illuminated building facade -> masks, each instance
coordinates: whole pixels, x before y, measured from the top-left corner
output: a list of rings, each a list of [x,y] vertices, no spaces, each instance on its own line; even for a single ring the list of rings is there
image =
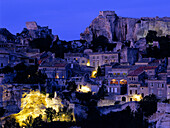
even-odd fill
[[[115,62],[119,62],[120,58],[119,57],[119,53],[115,52],[117,53],[113,52],[98,52],[94,53],[89,53],[90,66],[91,66],[95,67],[96,71],[98,67],[99,66],[106,64],[109,64]]]
[[[105,76],[108,81],[108,85],[107,86],[109,95],[110,94],[120,95],[127,94],[127,79],[128,71],[130,70],[130,66],[126,66],[116,65],[112,67],[111,68],[110,70],[106,69],[108,70],[105,74]]]

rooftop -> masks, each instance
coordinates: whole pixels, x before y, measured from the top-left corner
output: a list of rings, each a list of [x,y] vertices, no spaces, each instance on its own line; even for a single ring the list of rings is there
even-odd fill
[[[128,75],[129,76],[137,76],[141,74],[144,70],[144,67],[140,67],[135,70],[131,71]]]

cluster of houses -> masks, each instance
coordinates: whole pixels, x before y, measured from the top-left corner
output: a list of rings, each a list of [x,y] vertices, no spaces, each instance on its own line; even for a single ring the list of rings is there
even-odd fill
[[[38,26],[34,23],[27,23],[27,27],[30,37],[25,39],[24,34],[19,35],[17,39],[20,40],[20,44],[8,42],[4,43],[0,42],[0,70],[8,66],[13,67],[20,63],[24,63],[26,65],[38,65],[38,71],[47,76],[46,83],[44,84],[36,83],[38,84],[24,84],[14,83],[13,80],[17,72],[9,73],[0,73],[0,107],[3,107],[12,113],[20,110],[21,98],[23,93],[27,92],[31,89],[38,89],[41,91],[46,91],[47,93],[51,93],[57,90],[65,92],[69,82],[74,81],[78,86],[76,91],[85,93],[90,92],[93,94],[97,93],[102,85],[106,86],[107,94],[104,99],[104,100],[112,105],[114,102],[119,101],[123,102],[138,101],[144,97],[150,94],[154,94],[162,101],[166,99],[170,99],[170,58],[159,59],[151,58],[142,58],[142,50],[136,47],[134,48],[133,46],[127,47],[123,46],[123,44],[119,42],[115,42],[116,46],[112,51],[101,51],[95,52],[87,47],[84,52],[74,53],[69,52],[64,54],[64,58],[56,58],[55,53],[47,52],[46,51],[42,52],[38,49],[33,49],[29,47],[29,40],[36,36],[35,32]],[[72,45],[75,49],[81,46],[81,41],[73,41]],[[51,32],[48,28],[44,27],[41,31],[51,34]],[[45,35],[39,32],[39,37],[44,37]],[[100,74],[98,73],[100,68]]]
[[[127,55],[124,62],[121,62],[120,52],[94,52],[90,49],[84,50],[84,53],[64,53],[64,59],[60,58],[55,58],[54,54],[50,52],[43,52],[41,53],[37,50],[27,50],[29,51],[24,53],[12,51],[7,50],[3,49],[0,52],[0,64],[2,69],[6,66],[10,66],[13,67],[19,63],[23,62],[28,65],[39,64],[38,70],[47,75],[47,80],[49,84],[53,84],[50,86],[62,87],[62,88],[66,86],[67,81],[75,81],[78,87],[83,86],[87,86],[92,92],[97,93],[102,84],[102,81],[106,81],[105,85],[107,88],[108,93],[108,97],[116,101],[124,101],[126,102],[131,101],[138,100],[137,95],[143,97],[150,94],[155,94],[158,98],[162,100],[170,98],[170,86],[169,82],[170,72],[170,58],[160,60],[152,58],[141,58],[136,61],[135,62],[132,56]],[[12,80],[8,74],[1,74],[1,84],[6,84],[12,82]],[[101,69],[101,76],[96,76],[99,66]],[[127,50],[134,50],[132,47]],[[129,64],[133,61],[134,64]]]

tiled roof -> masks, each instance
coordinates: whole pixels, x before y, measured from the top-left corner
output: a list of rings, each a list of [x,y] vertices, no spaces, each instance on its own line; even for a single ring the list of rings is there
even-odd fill
[[[149,70],[157,68],[157,66],[143,66],[145,67],[140,67],[135,70],[131,71],[128,75],[129,76],[137,76],[143,72],[145,70]]]
[[[148,66],[143,69],[145,70],[156,69],[158,67],[156,66]]]
[[[140,67],[135,70],[129,73],[128,76],[137,76],[143,72],[144,71],[144,67]]]
[[[67,63],[60,62],[56,62],[55,61],[51,62],[46,62],[41,64],[40,67],[65,67]]]

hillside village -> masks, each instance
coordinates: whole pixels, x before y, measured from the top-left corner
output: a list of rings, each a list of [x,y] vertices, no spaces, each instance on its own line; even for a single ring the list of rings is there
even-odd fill
[[[63,105],[68,105],[73,109],[74,116],[85,118],[87,117],[86,108],[92,100],[94,101],[100,112],[105,115],[111,112],[118,112],[124,110],[128,106],[130,106],[131,110],[136,111],[139,107],[139,102],[145,97],[154,94],[158,100],[156,112],[147,118],[149,123],[153,124],[157,127],[169,128],[170,120],[170,60],[169,51],[165,51],[166,46],[169,46],[170,42],[170,36],[165,32],[161,32],[168,35],[162,35],[153,30],[148,30],[146,34],[142,37],[138,35],[136,39],[128,38],[132,35],[130,34],[124,38],[117,36],[118,40],[117,41],[111,38],[106,38],[109,36],[102,32],[94,30],[96,24],[92,24],[93,29],[89,28],[97,33],[92,34],[87,28],[85,34],[81,34],[81,40],[66,41],[60,40],[58,36],[52,34],[52,30],[47,27],[41,27],[35,22],[26,22],[26,26],[21,33],[17,33],[16,35],[12,35],[7,29],[3,28],[0,29],[0,107],[5,110],[2,118],[21,111],[21,100],[22,96],[25,92],[28,93],[32,90],[38,90],[43,93],[49,94],[54,98],[58,97],[63,101]],[[111,21],[112,13],[101,12],[97,20],[106,20],[102,18],[105,16]],[[163,18],[167,21],[157,18],[156,21],[160,20],[169,23],[169,18]],[[141,18],[140,23],[147,21],[147,18]],[[149,19],[150,22],[156,19]],[[1,123],[3,124],[3,119],[1,119]],[[139,20],[135,21],[139,24]],[[94,37],[90,37],[91,33]],[[163,45],[167,42],[164,48]],[[113,15],[117,18],[116,14]],[[96,23],[97,21],[92,21]]]

